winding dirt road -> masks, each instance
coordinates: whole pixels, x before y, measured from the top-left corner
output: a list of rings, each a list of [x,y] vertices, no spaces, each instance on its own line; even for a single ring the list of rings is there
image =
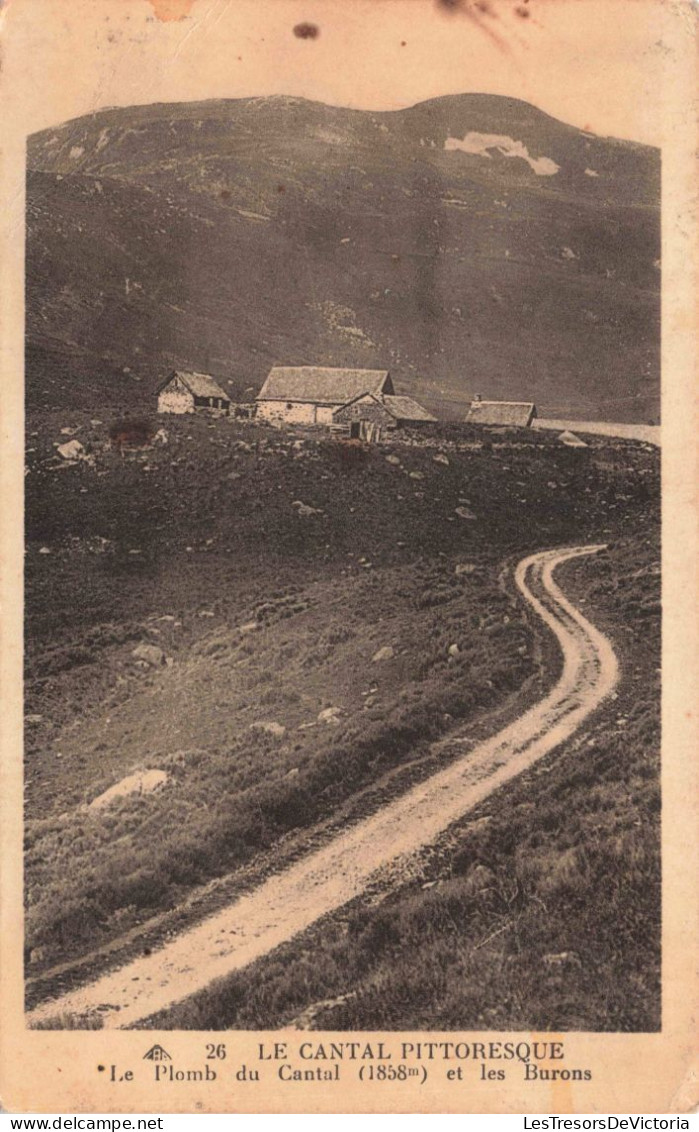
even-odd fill
[[[497,788],[525,770],[572,735],[613,689],[618,679],[618,664],[610,642],[566,599],[552,578],[555,568],[567,560],[603,549],[600,545],[543,551],[521,561],[514,576],[522,596],[557,637],[565,659],[560,679],[548,695],[509,726],[334,839],[147,956],[140,957],[88,984],[38,1006],[26,1017],[29,1025],[64,1014],[89,1015],[99,1010],[106,1028],[124,1028],[144,1019],[258,959],[364,891],[378,869],[433,842],[444,830]]]

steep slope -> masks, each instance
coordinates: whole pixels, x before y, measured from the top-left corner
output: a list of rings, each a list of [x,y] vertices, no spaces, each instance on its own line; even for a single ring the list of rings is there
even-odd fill
[[[550,414],[649,421],[657,415],[659,352],[659,153],[643,146],[583,134],[518,101],[490,96],[465,95],[438,99],[395,113],[352,111],[288,97],[111,109],[33,136],[28,151],[28,403],[93,407],[103,402],[152,404],[152,387],[173,364],[209,369],[231,382],[234,393],[259,385],[273,362],[390,366],[400,386],[453,413],[473,392],[533,398]]]

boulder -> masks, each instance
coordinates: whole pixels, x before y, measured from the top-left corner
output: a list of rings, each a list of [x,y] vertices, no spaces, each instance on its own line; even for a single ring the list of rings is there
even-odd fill
[[[161,769],[151,769],[142,771],[138,771],[126,777],[94,799],[89,805],[89,810],[94,811],[102,809],[118,799],[135,793],[140,794],[149,793],[164,785],[168,779],[168,773]]]
[[[456,515],[463,519],[468,520],[476,520],[476,515],[466,507],[462,506],[458,506],[455,510]]]
[[[81,442],[76,439],[73,439],[65,443],[57,446],[57,452],[64,460],[78,460],[84,458],[85,454],[85,449]]]
[[[157,646],[146,643],[142,643],[133,650],[131,655],[134,659],[152,667],[160,667],[166,664],[166,656],[162,649]]]
[[[323,513],[320,510],[302,502],[302,501],[297,500],[292,502],[291,506],[297,509],[297,515],[301,517],[310,517],[314,515]]]
[[[385,457],[386,461],[390,464],[396,466],[400,466],[400,458],[397,456],[392,454]]]
[[[250,730],[262,732],[270,735],[276,738],[280,738],[284,736],[286,732],[286,727],[275,721],[259,721],[250,725]]]
[[[342,713],[343,715],[343,709],[336,706],[332,706],[320,711],[317,717],[318,722],[324,723],[332,725],[339,723],[339,718]]]
[[[433,461],[437,463],[445,466],[449,466],[449,460],[447,456],[440,452],[433,456]]]
[[[460,649],[458,643],[452,643],[448,648],[448,654],[451,658],[460,655]]]
[[[558,440],[568,447],[584,448],[588,448],[588,444],[570,430],[566,430],[558,436]]]
[[[381,647],[373,656],[371,661],[376,662],[380,662],[391,659],[395,656],[395,650],[391,645]]]
[[[455,573],[457,576],[470,575],[474,573],[476,569],[475,563],[458,563],[455,568]]]
[[[557,969],[575,967],[581,967],[581,960],[579,954],[574,951],[565,951],[558,953],[549,953],[543,956],[542,961],[544,965],[550,969]]]

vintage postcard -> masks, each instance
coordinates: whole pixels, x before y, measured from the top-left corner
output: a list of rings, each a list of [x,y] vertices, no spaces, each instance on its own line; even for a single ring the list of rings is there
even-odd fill
[[[697,790],[696,6],[686,0],[6,0],[0,14],[2,121],[2,739],[3,821],[1,1101],[10,1112],[668,1112],[679,1130],[699,1100],[696,1074]]]

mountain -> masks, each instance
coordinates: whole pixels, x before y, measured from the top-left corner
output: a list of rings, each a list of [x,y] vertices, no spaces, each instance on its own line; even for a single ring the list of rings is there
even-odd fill
[[[389,367],[397,385],[445,415],[458,415],[471,394],[532,400],[549,416],[654,421],[659,413],[660,244],[660,153],[648,146],[586,134],[516,100],[479,94],[438,98],[398,112],[355,111],[284,96],[106,110],[33,135],[27,147],[27,398],[29,407],[153,407],[153,389],[172,367],[207,370],[229,383],[233,395],[252,397],[273,363]]]

